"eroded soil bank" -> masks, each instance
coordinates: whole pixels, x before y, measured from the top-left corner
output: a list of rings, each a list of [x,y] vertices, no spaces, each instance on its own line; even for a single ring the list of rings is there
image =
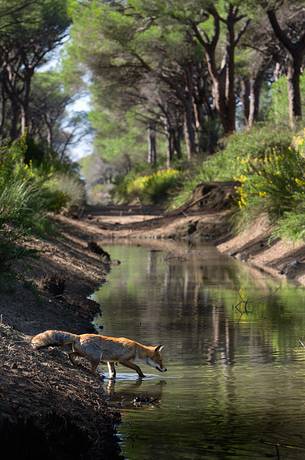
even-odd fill
[[[1,392],[0,405],[0,430],[3,449],[7,447],[9,452],[27,459],[48,458],[120,459],[118,443],[115,434],[115,427],[119,420],[119,414],[107,406],[99,377],[95,377],[85,370],[73,367],[70,363],[66,354],[56,349],[34,351],[29,342],[30,336],[46,329],[62,329],[77,333],[93,332],[91,321],[99,308],[97,304],[87,298],[105,279],[107,268],[102,262],[100,256],[89,251],[87,245],[96,235],[89,229],[80,227],[72,220],[68,219],[57,235],[47,240],[34,239],[25,243],[26,247],[40,252],[34,258],[28,257],[11,264],[10,271],[1,272],[0,321],[0,359],[2,371],[0,375]],[[50,280],[55,276],[63,288],[60,294],[50,288]]]
[[[305,286],[305,244],[301,242],[295,243],[272,238],[272,227],[265,216],[260,216],[248,229],[236,236],[231,237],[217,246],[221,252],[226,253],[269,273],[270,275],[283,278],[287,278]]]
[[[71,366],[62,352],[56,350],[36,352],[32,350],[26,336],[5,325],[0,325],[1,374],[0,423],[2,450],[9,452],[12,458],[36,459],[40,458],[49,459],[115,459],[120,458],[115,432],[115,425],[119,422],[118,414],[109,409],[105,401],[105,396],[98,378],[93,377],[85,371]]]
[[[305,243],[293,243],[277,239],[271,238],[272,228],[265,216],[260,217],[246,230],[237,235],[234,234],[232,226],[232,211],[226,207],[222,210],[220,205],[217,209],[206,208],[184,211],[174,214],[164,214],[160,211],[151,212],[145,208],[135,207],[123,207],[91,208],[83,220],[78,222],[77,226],[82,229],[89,228],[91,232],[95,234],[97,240],[110,239],[124,238],[141,239],[181,239],[186,240],[193,244],[207,242],[214,244],[220,252],[225,253],[267,272],[273,276],[290,279],[305,286]],[[67,220],[62,217],[61,221],[64,226]]]

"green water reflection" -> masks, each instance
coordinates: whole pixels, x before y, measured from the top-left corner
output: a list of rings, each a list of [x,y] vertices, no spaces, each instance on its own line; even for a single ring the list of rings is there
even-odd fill
[[[305,351],[297,341],[305,336],[305,291],[272,279],[242,264],[221,255],[212,247],[194,249],[158,242],[150,248],[125,245],[105,246],[112,256],[122,261],[121,265],[113,268],[108,281],[95,295],[102,307],[102,315],[96,318],[95,325],[104,325],[103,334],[131,337],[145,343],[165,344],[165,362],[168,372],[156,375],[156,371],[143,366],[143,370],[153,375],[141,383],[124,368],[118,367],[119,379],[115,384],[104,382],[110,399],[123,407],[123,422],[120,428],[123,451],[126,457],[132,460],[157,459],[253,459],[268,458],[305,459]]]

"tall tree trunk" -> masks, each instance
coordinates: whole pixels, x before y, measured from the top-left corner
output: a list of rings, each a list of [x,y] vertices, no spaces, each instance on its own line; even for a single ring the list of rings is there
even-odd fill
[[[295,128],[295,121],[302,117],[300,86],[300,81],[301,67],[305,51],[305,33],[302,33],[297,41],[290,38],[287,32],[282,29],[277,19],[276,11],[271,9],[267,11],[267,13],[270,23],[277,38],[289,53],[289,59],[287,79],[288,87],[289,109],[289,121],[291,128]]]
[[[31,81],[33,73],[31,69],[30,69],[27,74],[24,81],[24,92],[23,99],[21,105],[21,135],[25,135],[29,132],[30,122],[29,104],[30,100],[31,85]]]
[[[167,148],[167,166],[168,168],[172,165],[171,164],[174,157],[175,149],[174,135],[175,136],[174,130],[175,129],[169,126],[167,128],[167,139],[168,143]]]
[[[226,67],[225,67],[222,72],[213,78],[212,77],[213,88],[213,92],[214,106],[219,116],[225,135],[230,134],[235,131],[235,95],[232,100],[232,89],[234,93],[234,84],[231,88],[231,83],[227,80],[228,76],[228,71]],[[229,100],[228,96],[229,93],[231,95]]]
[[[191,160],[197,152],[196,137],[196,123],[194,113],[194,108],[193,104],[192,99],[189,93],[187,93],[184,103],[184,110],[185,108],[184,117],[184,132],[186,144],[187,154],[187,159]]]
[[[227,42],[226,59],[226,95],[226,134],[233,133],[236,127],[236,112],[235,89],[235,50],[235,46],[234,21],[233,17],[229,17],[227,22],[228,32]]]
[[[11,100],[11,108],[12,116],[11,120],[10,137],[11,140],[15,140],[17,139],[19,135],[19,131],[18,126],[20,113],[19,106],[16,100],[14,98],[12,99]]]
[[[148,126],[148,130],[147,128],[148,134],[147,140],[148,142],[148,155],[147,160],[148,158],[148,163],[152,165],[155,165],[157,160],[157,156],[156,135],[156,123],[151,121]]]
[[[253,125],[258,119],[259,113],[260,99],[260,95],[262,83],[263,79],[261,74],[250,80],[250,104],[248,122],[248,128],[251,128]]]
[[[236,110],[235,103],[235,49],[250,23],[250,20],[245,18],[245,16],[239,12],[239,8],[231,3],[229,3],[226,19],[222,18],[214,5],[212,1],[208,10],[212,18],[213,22],[213,29],[210,38],[198,28],[195,22],[191,23],[194,34],[198,41],[204,48],[208,71],[212,80],[212,87],[214,102],[214,106],[220,118],[225,134],[229,134],[235,131],[235,114]],[[217,54],[219,42],[221,35],[221,22],[226,24],[226,42],[225,51],[220,68],[217,63]],[[239,30],[235,32],[235,27],[241,20],[243,22]]]
[[[51,123],[46,121],[47,135],[47,141],[48,145],[51,150],[53,149],[53,132],[52,125]]]
[[[250,83],[249,78],[245,77],[241,80],[241,97],[243,108],[243,117],[245,125],[248,126],[250,110]]]
[[[22,103],[21,108],[21,112],[20,110],[21,118],[21,135],[25,135],[28,131],[28,122],[29,124],[28,118],[28,114],[27,107],[25,107]]]
[[[176,154],[178,158],[181,158],[182,156],[181,144],[181,140],[183,137],[183,127],[179,126],[174,130],[173,137],[174,149]]]
[[[290,62],[288,66],[287,80],[288,86],[288,94],[289,116],[289,123],[291,128],[294,128],[296,120],[301,119],[302,117],[301,94],[300,89],[300,84],[301,66],[302,60],[299,56],[295,56]]]

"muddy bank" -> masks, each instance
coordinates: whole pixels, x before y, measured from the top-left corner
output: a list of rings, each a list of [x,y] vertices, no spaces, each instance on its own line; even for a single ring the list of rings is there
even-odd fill
[[[112,207],[110,212],[102,208],[99,212],[96,207],[94,213],[89,209],[82,219],[75,222],[75,224],[80,231],[87,231],[94,235],[97,240],[109,239],[170,239],[196,241],[221,241],[229,236],[231,227],[230,218],[232,212],[228,210],[217,211],[209,210],[205,212],[199,211],[189,211],[188,213],[170,214],[161,214],[157,215],[144,213],[141,208],[135,209],[132,213],[128,211],[115,211]],[[60,225],[64,228],[70,225],[70,220],[63,216],[59,216]]]
[[[305,286],[305,244],[301,242],[295,243],[272,238],[272,227],[265,216],[261,216],[246,230],[235,236],[233,236],[217,246],[220,252],[228,254],[232,256],[272,275],[284,279],[286,278]]]
[[[99,306],[87,298],[92,292],[104,282],[107,274],[108,267],[103,264],[101,257],[88,249],[88,242],[96,237],[87,227],[80,228],[74,224],[73,220],[67,219],[64,227],[59,227],[57,234],[47,239],[32,239],[23,244],[28,249],[37,251],[36,255],[21,259],[10,267],[11,272],[1,273],[0,282],[1,295],[0,300],[0,311],[3,322],[26,334],[35,334],[42,330],[50,328],[62,329],[77,333],[84,332],[93,332],[91,321],[93,317],[99,310]],[[62,287],[58,292],[52,288],[52,281],[54,277],[61,283]]]
[[[1,439],[10,452],[27,459],[46,458],[120,459],[118,444],[115,434],[115,426],[119,419],[118,413],[108,408],[100,380],[85,370],[73,367],[64,352],[54,349],[39,351],[33,350],[29,342],[30,336],[46,329],[62,329],[77,333],[93,332],[92,319],[99,310],[99,306],[86,297],[104,282],[109,267],[102,263],[101,256],[88,249],[88,244],[95,236],[89,229],[76,227],[73,220],[66,219],[64,228],[59,228],[58,234],[46,240],[34,239],[23,243],[27,249],[39,251],[35,257],[28,257],[11,264],[10,271],[1,271],[0,282],[0,362],[1,370],[0,427]]]
[[[262,216],[258,219],[246,230],[237,235],[234,234],[232,222],[232,210],[226,206],[225,209],[214,210],[209,207],[175,214],[150,213],[140,207],[127,208],[118,210],[114,207],[100,209],[96,208],[88,211],[83,220],[78,222],[79,228],[89,228],[103,244],[104,239],[117,239],[126,238],[134,240],[140,239],[144,240],[165,239],[182,240],[192,244],[208,242],[216,246],[220,251],[252,265],[257,268],[277,277],[290,279],[305,286],[305,243],[292,243],[278,239],[271,238],[272,228],[266,217]],[[64,226],[66,218],[60,218]]]

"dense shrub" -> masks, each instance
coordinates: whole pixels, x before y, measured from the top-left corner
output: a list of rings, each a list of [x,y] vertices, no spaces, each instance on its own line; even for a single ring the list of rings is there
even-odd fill
[[[49,198],[48,209],[51,211],[58,212],[65,207],[68,210],[78,208],[84,204],[85,200],[85,190],[83,182],[79,178],[74,175],[67,173],[58,173],[54,175],[46,182],[45,187],[49,194]]]
[[[42,194],[37,185],[31,179],[21,179],[13,177],[0,188],[0,229],[5,225],[13,225],[22,229],[33,228],[35,227],[37,214],[42,214],[43,206]]]
[[[278,127],[270,125],[258,125],[251,130],[240,133],[233,134],[225,140],[222,150],[206,159],[196,171],[196,174],[192,174],[185,182],[179,193],[172,201],[172,207],[176,207],[181,205],[189,199],[194,189],[198,183],[212,181],[225,181],[232,180],[244,174],[245,167],[251,159],[262,158],[269,155],[275,150],[279,153],[285,153],[292,142],[292,133],[286,126]]]
[[[305,235],[305,226],[304,222],[305,212],[305,129],[300,134],[294,137],[291,145],[285,152],[274,149],[272,153],[260,159],[253,159],[245,168],[243,174],[239,178],[242,184],[239,190],[239,203],[240,211],[238,215],[239,222],[243,224],[248,222],[257,215],[263,212],[267,213],[272,222],[275,224],[274,231],[274,235],[279,236],[293,240],[304,239]]]
[[[245,167],[244,174],[239,177],[242,184],[239,190],[239,205],[241,213],[240,216],[246,222],[255,215],[263,212],[267,212],[271,220],[275,222],[287,212],[298,207],[300,203],[305,202],[305,160],[293,147],[289,147],[286,152],[279,153],[275,150],[263,159],[254,159]]]
[[[172,191],[173,192],[180,184],[182,175],[177,169],[165,169],[153,173],[149,175],[135,175],[133,172],[128,175],[118,183],[114,193],[115,198],[119,201],[124,202],[131,202],[135,200],[140,200],[141,203],[146,204],[155,204],[166,201]]]
[[[16,251],[15,243],[20,237],[30,233],[44,233],[52,228],[46,214],[51,211],[58,212],[64,207],[80,204],[84,194],[80,180],[71,172],[57,174],[56,170],[65,170],[66,166],[58,168],[56,162],[52,165],[49,159],[47,164],[41,163],[35,167],[31,161],[25,161],[29,146],[25,136],[12,144],[0,147],[0,257],[7,258],[13,254],[17,256],[20,252]]]

